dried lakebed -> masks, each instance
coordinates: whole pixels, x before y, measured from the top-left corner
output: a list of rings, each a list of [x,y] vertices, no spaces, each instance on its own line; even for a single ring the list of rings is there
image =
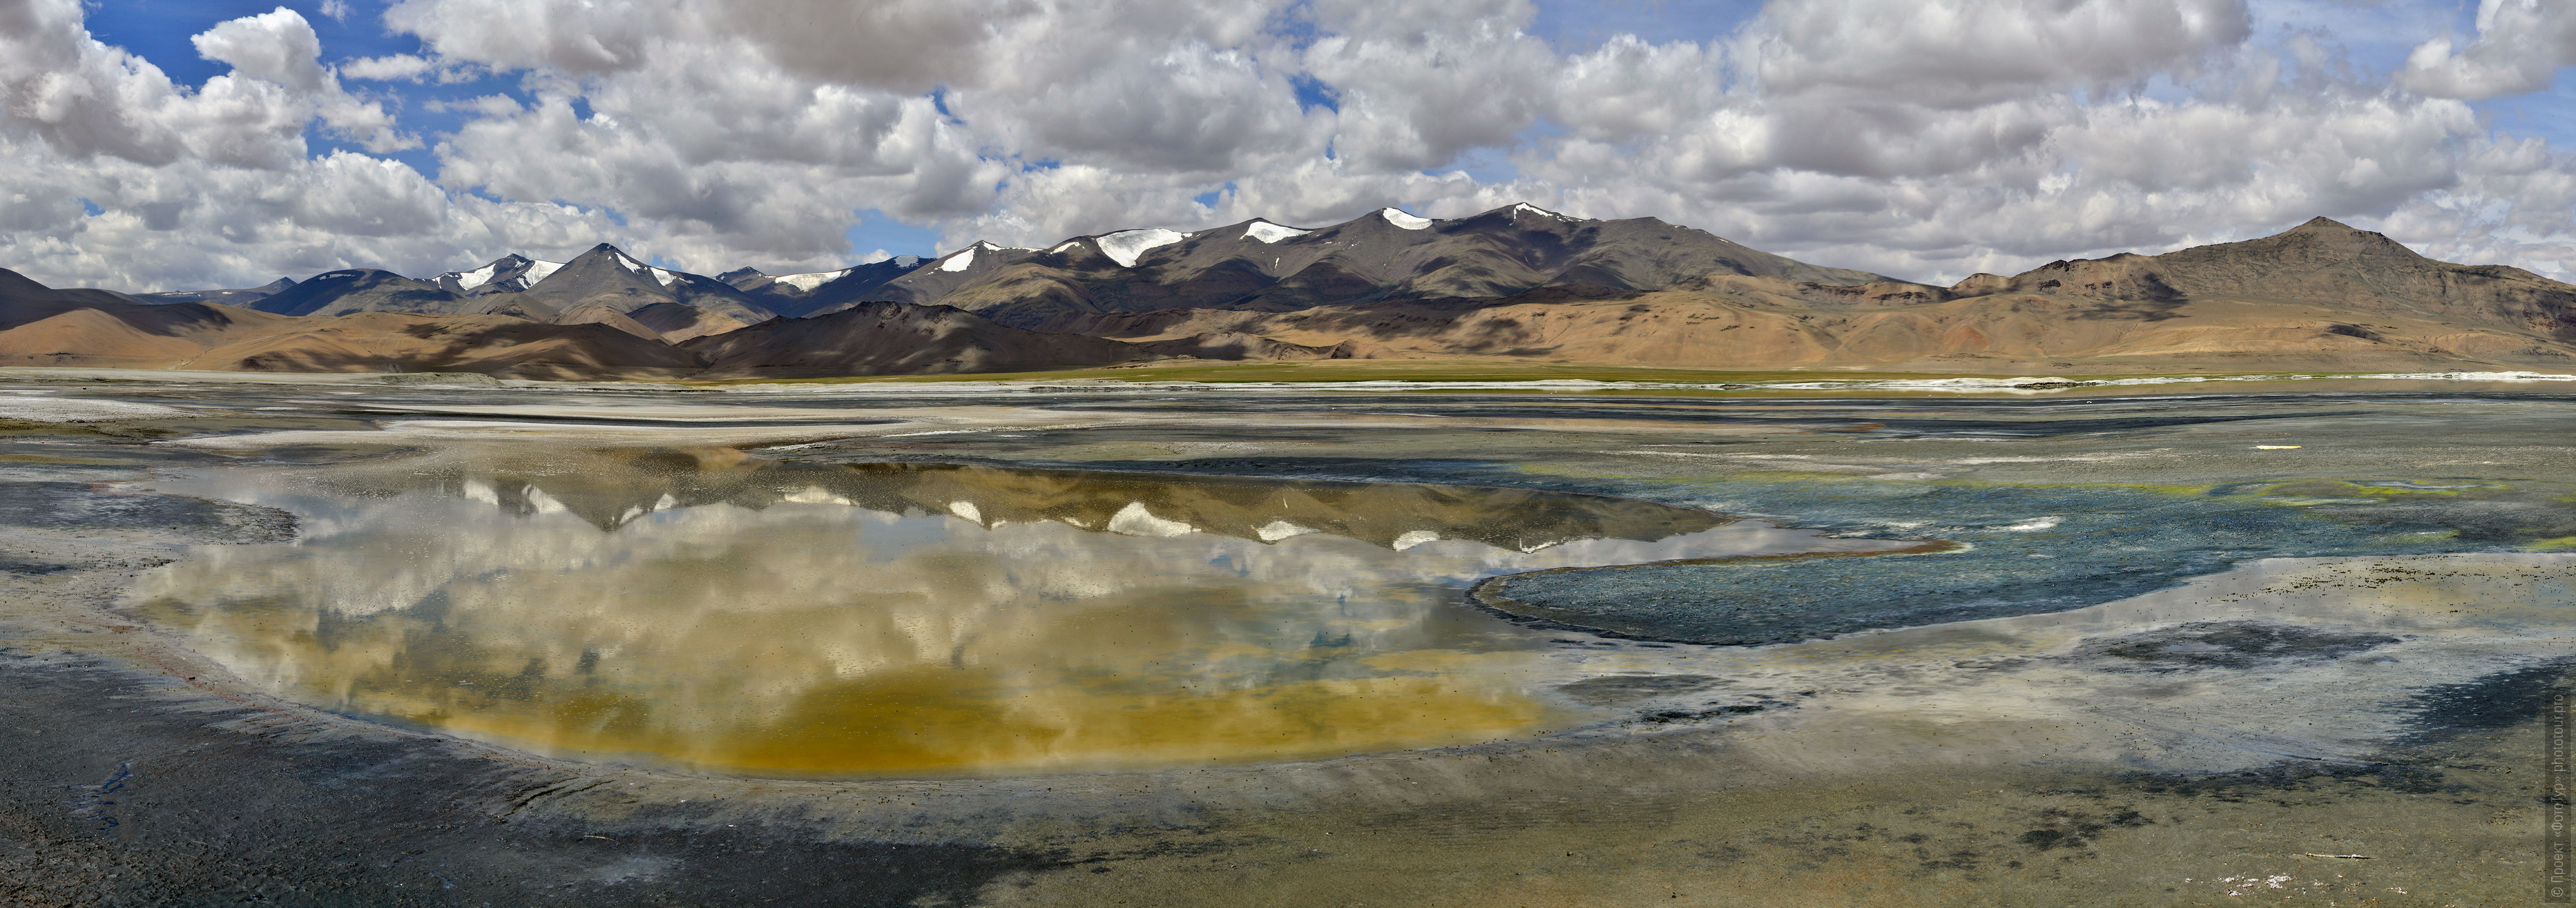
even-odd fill
[[[939,398],[874,390],[690,393],[568,387],[374,389],[141,381],[21,383],[0,396],[0,644],[10,685],[8,895],[23,901],[152,901],[214,892],[300,904],[478,904],[482,901],[1139,904],[1669,904],[2169,904],[2318,897],[2427,905],[2524,898],[2537,845],[2531,710],[2569,664],[2573,404],[2543,393],[2239,394],[2128,398],[1832,400],[1060,392]]]

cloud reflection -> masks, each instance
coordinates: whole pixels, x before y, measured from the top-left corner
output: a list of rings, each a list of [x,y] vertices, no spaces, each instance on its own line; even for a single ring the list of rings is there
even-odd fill
[[[1328,484],[923,465],[795,466],[711,450],[648,453],[459,451],[317,473],[229,470],[207,480],[209,494],[285,508],[305,517],[306,538],[293,545],[208,548],[144,579],[135,603],[245,678],[291,698],[545,752],[665,760],[714,769],[796,774],[1040,771],[1271,760],[1473,742],[1567,726],[1569,705],[1534,695],[1547,671],[1537,638],[1460,607],[1457,591],[1475,578],[1504,571],[1867,546],[1647,502],[1527,491],[1396,484]]]

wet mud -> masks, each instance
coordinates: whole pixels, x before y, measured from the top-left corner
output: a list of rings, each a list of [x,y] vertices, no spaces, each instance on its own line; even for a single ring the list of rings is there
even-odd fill
[[[0,528],[77,533],[104,530],[154,530],[176,538],[212,542],[277,542],[295,538],[294,516],[277,510],[182,495],[123,492],[87,483],[56,481],[0,482]]]
[[[528,812],[526,801],[578,778],[395,738],[314,728],[247,705],[171,703],[172,679],[144,677],[97,662],[34,657],[0,648],[0,685],[12,693],[0,716],[17,730],[0,738],[6,809],[0,809],[0,905],[260,904],[290,906],[545,904],[960,904],[997,880],[1059,865],[1064,859],[984,845],[819,841],[809,833],[721,823],[705,829],[646,816],[613,823]]]
[[[2563,444],[2576,410],[2551,397],[2499,395],[2212,395],[2162,400],[1629,402],[1379,395],[1255,402],[1200,394],[1189,406],[1079,392],[938,405],[893,397],[760,399],[760,408],[801,411],[791,431],[723,396],[522,389],[191,388],[140,383],[79,392],[205,412],[99,431],[40,425],[0,437],[0,683],[17,695],[0,705],[0,902],[33,904],[1736,905],[2513,904],[2538,891],[2538,698],[2567,680],[2567,609],[2576,607],[2576,461]],[[994,548],[992,561],[1022,571],[1094,544],[1195,546],[1211,577],[1301,545],[1354,545],[1352,566],[1474,561],[1413,592],[1425,624],[1301,625],[1277,652],[1329,653],[1391,631],[1462,653],[1510,640],[1509,692],[1577,720],[1479,740],[1385,745],[1325,758],[975,776],[720,774],[515,744],[369,714],[274,674],[409,652],[471,667],[438,695],[460,713],[503,714],[632,650],[573,645],[527,676],[529,646],[635,622],[615,611],[528,625],[583,585],[511,592],[539,563],[460,560],[467,582],[404,586],[459,538],[563,560],[657,538],[679,553],[750,526],[781,530],[752,544],[820,575],[883,585],[885,563],[844,570],[819,559],[862,523],[954,542],[1043,534],[1052,549]],[[1949,551],[1639,567],[1528,564],[1575,547],[1768,527],[1857,552],[1957,540]],[[1273,516],[1277,495],[1318,480],[1647,501],[1687,517],[1614,539],[1629,518],[1576,505],[1519,524],[1443,491]],[[560,457],[437,459],[484,443],[623,446],[689,462],[656,471]],[[1478,579],[1564,610],[1557,622],[1485,621],[1464,593]],[[929,636],[909,617],[883,639],[938,671],[994,635]],[[766,596],[755,573],[695,567],[656,581],[680,599],[706,583],[739,601]],[[1169,603],[1223,616],[1191,635],[1271,626],[1200,590]],[[422,644],[477,622],[521,636],[482,655]],[[195,630],[219,614],[268,623],[236,651]],[[1094,622],[1110,638],[1175,626],[1176,611]],[[1088,497],[1066,472],[1124,474],[1131,485]],[[623,407],[642,433],[564,427]],[[370,529],[368,514],[411,515],[422,530],[402,539]],[[1449,683],[1454,661],[1372,669]],[[744,639],[829,640],[804,619]],[[1093,644],[1041,621],[1027,639]],[[269,593],[187,602],[228,584]],[[1181,475],[1215,493],[1152,491]],[[1027,615],[1066,614],[1062,597],[1034,600]],[[1316,532],[1263,540],[1273,521]]]
[[[2400,642],[2398,637],[2381,634],[2343,633],[2323,629],[2249,621],[2184,624],[2143,633],[2089,641],[2077,649],[2073,657],[2103,671],[2170,672],[2214,668],[2243,670],[2294,660],[2325,660],[2349,657]]]

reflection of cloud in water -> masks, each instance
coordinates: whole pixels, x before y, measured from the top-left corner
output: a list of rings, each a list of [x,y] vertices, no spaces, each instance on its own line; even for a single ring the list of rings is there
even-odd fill
[[[482,472],[432,459],[320,478],[226,471],[217,494],[286,508],[306,517],[307,537],[293,546],[214,547],[145,579],[136,600],[246,678],[292,696],[546,751],[643,753],[711,766],[777,771],[1015,770],[1284,758],[1487,740],[1565,724],[1529,692],[1551,668],[1527,635],[1458,607],[1457,590],[1479,575],[1544,568],[1827,548],[1880,547],[1636,502],[1507,490],[1106,477],[983,468],[792,469],[718,458],[715,468],[618,475],[591,461],[552,472]],[[1590,532],[1649,538],[1570,538]]]

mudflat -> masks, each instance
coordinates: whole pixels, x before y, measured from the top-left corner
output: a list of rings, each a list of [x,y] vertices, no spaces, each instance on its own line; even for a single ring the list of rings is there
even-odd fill
[[[13,378],[0,401],[0,671],[6,678],[0,894],[24,904],[1233,904],[2430,904],[2526,901],[2539,886],[2539,699],[2568,675],[2576,461],[2563,446],[2576,398],[2542,389],[2186,385],[2150,400],[2079,387],[1928,396],[1752,390],[1651,397],[1523,391],[1032,386],[947,393],[881,384],[693,390],[527,383],[473,387],[184,381],[143,374]],[[722,739],[848,755],[941,726],[940,751],[984,756],[934,768],[846,759],[782,769],[687,744]],[[1103,750],[1147,751],[1223,723],[1304,743],[1266,750],[1222,734],[1145,761],[1097,761]]]

